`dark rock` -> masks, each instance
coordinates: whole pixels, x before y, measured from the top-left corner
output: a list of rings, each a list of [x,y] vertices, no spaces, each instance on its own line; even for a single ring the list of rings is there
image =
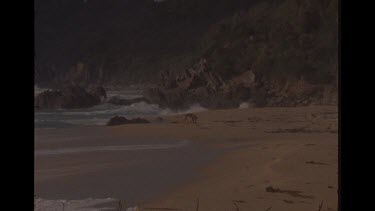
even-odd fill
[[[240,103],[249,99],[251,95],[251,88],[255,80],[255,76],[250,70],[226,82],[218,75],[211,71],[210,65],[208,63],[205,59],[201,59],[194,68],[186,71],[180,76],[174,77],[168,77],[176,83],[176,87],[166,86],[168,78],[164,76],[162,79],[163,81],[159,86],[147,91],[145,95],[152,103],[156,103],[161,107],[166,107],[177,110],[178,109],[185,109],[196,103],[198,103],[205,107],[214,109],[231,108],[238,107]]]
[[[35,99],[35,108],[40,109],[49,109],[60,108],[63,103],[63,96],[61,91],[57,91],[47,90],[38,95]]]
[[[101,86],[92,86],[88,89],[88,93],[89,93],[94,96],[100,99],[102,103],[104,101],[106,101],[104,100],[108,98],[107,97],[106,90]]]
[[[124,117],[120,116],[115,116],[108,121],[107,126],[113,126],[127,124],[142,124],[149,123],[149,121],[145,119],[140,118],[128,119]]]
[[[35,107],[39,109],[54,109],[63,108],[67,109],[84,108],[92,107],[101,103],[100,95],[93,95],[88,92],[83,88],[79,86],[69,86],[59,90],[48,90],[41,93],[35,98]]]
[[[96,96],[93,95],[89,93],[83,88],[79,86],[70,86],[66,88],[65,87],[62,91],[63,97],[63,103],[60,108],[74,109],[75,108],[86,108],[91,107],[97,105],[101,103],[100,97]]]

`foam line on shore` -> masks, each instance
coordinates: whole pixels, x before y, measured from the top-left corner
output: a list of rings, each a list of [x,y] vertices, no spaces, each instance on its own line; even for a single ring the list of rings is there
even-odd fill
[[[35,200],[35,204],[36,210],[49,211],[63,210],[66,211],[85,211],[89,210],[91,211],[95,211],[114,210],[114,207],[104,207],[96,208],[96,206],[106,203],[111,203],[111,202],[115,203],[117,200],[112,198],[100,199],[95,199],[91,198],[79,200],[50,200],[39,198]]]
[[[104,146],[82,147],[71,148],[55,149],[51,150],[47,149],[43,150],[37,150],[35,151],[35,155],[39,156],[54,155],[64,154],[81,153],[96,152],[105,151],[125,151],[146,150],[165,149],[174,148],[178,148],[183,147],[189,144],[189,140],[183,140],[173,144],[162,144],[140,145],[122,145]]]

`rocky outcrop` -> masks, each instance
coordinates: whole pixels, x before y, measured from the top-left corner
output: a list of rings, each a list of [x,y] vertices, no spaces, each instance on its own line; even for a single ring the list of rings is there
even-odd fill
[[[145,119],[141,118],[128,119],[124,117],[120,116],[115,116],[108,121],[107,126],[113,126],[127,124],[144,124],[149,123],[149,121]]]
[[[166,107],[174,109],[183,109],[197,103],[204,107],[214,109],[237,108],[242,102],[247,102],[258,107],[271,106],[302,106],[314,104],[337,104],[337,89],[335,85],[319,84],[313,84],[301,78],[298,80],[295,79],[283,80],[272,79],[260,74],[256,75],[253,71],[249,70],[226,80],[213,72],[210,66],[205,59],[201,59],[199,63],[193,68],[186,71],[182,75],[173,76],[169,73],[162,75],[161,81],[158,86],[148,90],[144,95],[153,103],[155,103],[162,107]]]
[[[305,4],[294,0],[284,0],[282,1],[267,1],[257,5],[245,12],[237,14],[220,22],[212,27],[202,43],[201,51],[198,55],[201,59],[195,66],[181,74],[175,75],[169,72],[162,75],[160,85],[150,90],[148,97],[154,102],[163,107],[184,108],[196,103],[208,108],[233,108],[238,107],[242,100],[259,107],[268,106],[301,106],[317,104],[337,104],[337,66],[338,57],[337,53],[338,27],[337,0],[317,1],[309,1]]]
[[[105,90],[101,87],[97,88],[87,91],[83,88],[78,86],[69,86],[59,90],[48,90],[41,93],[35,98],[35,109],[57,109],[62,108],[66,109],[85,108],[91,107],[99,104],[102,102],[101,98],[105,98],[106,94],[105,95]]]
[[[104,102],[107,98],[106,90],[101,86],[91,86],[90,88],[89,86],[88,93],[100,99],[102,101],[100,102]]]
[[[239,106],[240,103],[248,99],[251,95],[251,89],[254,85],[255,79],[255,75],[250,70],[230,80],[225,81],[211,70],[210,66],[205,59],[201,59],[194,68],[186,70],[182,75],[173,76],[169,73],[162,74],[161,81],[157,87],[147,90],[145,96],[153,103],[159,104],[159,106],[175,109],[183,108],[187,108],[195,103],[199,103],[203,106],[209,108],[229,108]]]
[[[61,91],[57,91],[47,90],[39,94],[35,99],[35,108],[38,109],[48,109],[61,108],[61,106],[63,103],[63,95]]]

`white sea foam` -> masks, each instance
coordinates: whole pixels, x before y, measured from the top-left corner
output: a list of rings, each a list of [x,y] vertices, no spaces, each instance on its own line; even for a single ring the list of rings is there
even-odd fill
[[[121,90],[117,91],[108,91],[106,92],[108,100],[109,99],[112,97],[118,97],[122,99],[131,99],[143,97],[142,95],[142,91],[140,90]]]
[[[103,104],[92,108],[87,111],[68,111],[61,113],[64,115],[84,115],[88,116],[91,115],[112,114],[118,115],[123,114],[123,115],[136,114],[144,115],[151,114],[156,114],[163,110],[161,109],[160,109],[158,105],[154,104],[148,104],[145,102],[139,102],[126,106],[115,106],[108,104]]]
[[[83,109],[60,109],[45,111],[37,111],[35,114],[35,127],[51,127],[55,128],[62,127],[68,127],[76,125],[105,125],[109,119],[115,116],[123,116],[127,118],[146,117],[150,116],[169,115],[200,112],[208,110],[198,104],[193,105],[188,109],[175,111],[167,108],[161,108],[156,104],[149,104],[145,102],[139,102],[126,106],[116,105],[106,103],[95,106],[91,108]],[[124,90],[120,91],[107,91],[108,97],[115,96],[126,99],[142,97],[141,91],[133,90]],[[38,89],[38,91],[42,91],[44,89]]]
[[[201,112],[209,110],[203,107],[199,104],[193,104],[189,109],[174,111],[170,109],[167,109],[161,110],[159,114],[162,115],[172,115],[179,114],[192,113],[196,113]]]
[[[114,210],[115,207],[113,206],[117,200],[112,198],[100,199],[95,199],[91,198],[79,200],[50,200],[39,198],[35,200],[35,210],[38,211],[55,211],[59,210],[70,211],[97,211]],[[110,206],[106,207],[95,207],[106,203],[111,203],[109,202],[113,202],[111,208]]]
[[[53,155],[63,154],[82,153],[94,152],[103,151],[125,151],[146,150],[164,149],[175,148],[179,148],[188,145],[189,141],[187,140],[183,140],[181,141],[176,143],[170,144],[161,144],[139,145],[124,145],[102,146],[80,147],[71,148],[67,148],[46,150],[36,150],[35,153],[36,156],[40,156]]]
[[[42,92],[48,89],[37,87],[39,86],[34,86],[34,96],[36,96]]]
[[[239,109],[249,108],[249,103],[245,102],[244,102],[239,105]]]

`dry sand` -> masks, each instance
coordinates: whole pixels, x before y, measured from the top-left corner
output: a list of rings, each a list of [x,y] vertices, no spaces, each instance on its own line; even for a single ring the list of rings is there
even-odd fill
[[[196,210],[199,198],[199,210],[205,211],[254,210],[283,210],[287,211],[300,210],[319,210],[319,205],[323,202],[321,210],[337,210],[338,197],[337,193],[338,185],[338,120],[337,107],[331,106],[310,106],[295,108],[255,108],[207,111],[198,113],[198,125],[184,122],[182,115],[170,116],[164,116],[162,123],[157,123],[138,125],[126,125],[111,127],[105,127],[106,132],[112,136],[123,136],[134,140],[151,138],[158,139],[172,139],[179,140],[186,139],[199,144],[200,148],[214,149],[220,152],[220,156],[193,169],[197,174],[186,182],[171,187],[146,202],[139,204],[142,210]],[[60,143],[56,142],[52,144],[37,141],[35,149],[42,149],[48,147],[58,147]],[[43,179],[37,180],[44,175],[36,175],[36,184],[42,184]],[[47,161],[39,161],[39,166],[46,166],[40,164]]]

